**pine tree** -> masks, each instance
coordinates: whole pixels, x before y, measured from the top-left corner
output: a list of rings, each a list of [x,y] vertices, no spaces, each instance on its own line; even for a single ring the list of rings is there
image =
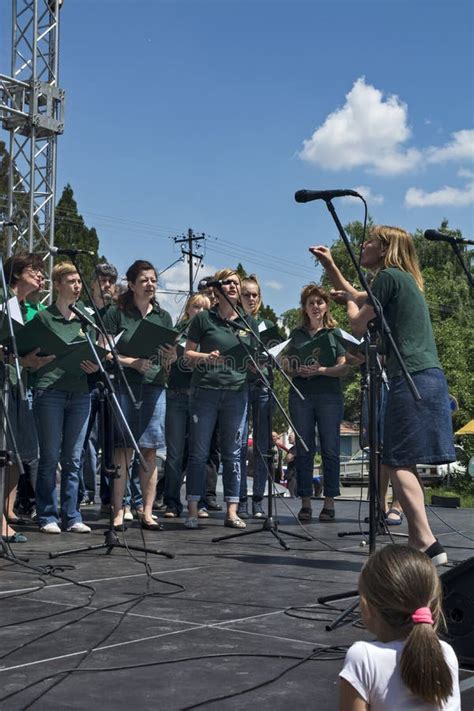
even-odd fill
[[[80,249],[94,252],[94,256],[84,255],[79,256],[79,265],[87,284],[91,283],[95,265],[100,261],[104,261],[104,257],[98,257],[99,241],[95,227],[87,228],[83,218],[78,212],[77,204],[75,200],[71,186],[67,184],[64,189],[60,199],[57,204],[55,215],[55,246],[66,248]],[[58,257],[55,262],[70,261],[68,257]]]

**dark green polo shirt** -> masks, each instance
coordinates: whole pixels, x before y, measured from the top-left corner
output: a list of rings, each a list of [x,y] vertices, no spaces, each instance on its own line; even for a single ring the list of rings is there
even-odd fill
[[[391,267],[381,270],[376,276],[372,285],[374,295],[382,305],[384,314],[398,348],[405,362],[408,372],[412,373],[431,368],[441,368],[439,361],[428,308],[423,294],[419,289],[413,276],[409,273],[396,268]],[[387,340],[387,372],[390,378],[403,374]]]
[[[117,350],[119,354],[123,352],[123,348],[130,340],[143,318],[139,310],[134,306],[131,311],[126,312],[114,304],[107,311],[103,319],[106,330],[111,336],[116,336],[123,330],[124,332],[117,344]],[[126,367],[125,374],[130,383],[141,384],[149,384],[165,386],[166,380],[166,372],[162,367],[157,356],[153,365],[144,375],[132,368]],[[166,311],[160,308],[158,304],[154,303],[152,310],[144,318],[154,323],[167,328],[173,328],[172,321],[170,314]]]
[[[80,368],[74,373],[67,372],[60,366],[60,359],[50,363],[36,371],[33,375],[34,388],[39,389],[56,389],[69,392],[87,392],[89,388],[86,374]],[[54,303],[45,309],[38,312],[34,318],[41,320],[44,325],[68,343],[77,340],[84,340],[85,336],[81,322],[75,317],[69,320],[65,319]],[[85,308],[81,302],[77,302],[78,308]]]
[[[187,389],[191,387],[191,382],[193,370],[192,368],[186,366],[183,360],[183,352],[187,337],[187,334],[191,321],[187,319],[176,324],[175,329],[179,331],[180,335],[178,342],[178,358],[176,362],[171,365],[168,378],[168,387],[171,389]]]
[[[240,345],[235,329],[223,321],[218,314],[216,306],[211,309],[200,312],[193,318],[188,331],[189,340],[199,345],[199,349],[205,354],[217,350],[224,356],[225,362],[221,364],[211,363],[199,363],[194,368],[191,382],[193,387],[201,387],[211,389],[218,389],[241,390],[247,385],[248,369],[245,362],[237,362],[232,358],[226,357],[225,352]],[[246,332],[242,331],[241,336],[244,342],[248,342],[255,346],[255,340]],[[257,324],[253,317],[247,316],[246,319],[249,323],[252,330],[257,332]],[[244,327],[244,323],[240,317],[234,322]]]
[[[307,395],[342,392],[341,378],[322,375],[315,375],[310,378],[304,378],[297,376],[293,376],[294,383],[302,393]],[[318,361],[322,366],[331,367],[337,364],[337,359],[345,354],[345,350],[341,343],[334,335],[334,329],[324,328],[316,334],[322,339],[320,353],[318,357]],[[293,346],[298,348],[303,346],[310,342],[313,338],[305,327],[300,327],[293,330],[290,335],[290,341],[289,348]]]

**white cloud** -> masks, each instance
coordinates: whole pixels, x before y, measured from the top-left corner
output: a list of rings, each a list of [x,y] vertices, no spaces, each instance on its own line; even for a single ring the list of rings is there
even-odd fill
[[[426,150],[426,160],[430,163],[440,163],[450,161],[474,160],[474,130],[464,129],[451,134],[452,140],[441,147],[431,147]]]
[[[470,179],[474,179],[474,170],[464,169],[466,168],[462,168],[458,170],[457,175],[464,178]]]
[[[281,290],[284,286],[279,282],[275,280],[269,280],[264,282],[264,285],[269,288],[275,290]]]
[[[452,161],[474,160],[474,129],[464,129],[452,133],[449,141],[444,145],[425,148],[408,147],[407,143],[412,136],[408,121],[408,106],[395,95],[384,96],[382,91],[367,83],[364,77],[359,77],[347,95],[343,106],[330,113],[309,139],[305,140],[299,158],[328,170],[363,168],[367,171],[381,175],[400,175],[421,166],[425,162],[431,164],[439,164]]]
[[[174,322],[181,313],[187,299],[189,286],[189,268],[187,263],[180,262],[162,274],[159,278],[158,290],[168,292],[183,292],[181,293],[158,293],[157,297],[160,304],[163,308],[169,311]],[[216,268],[206,263],[199,271],[195,283],[204,276],[215,273]]]
[[[364,197],[365,200],[373,205],[378,204],[383,204],[384,200],[384,196],[373,193],[371,188],[368,186],[361,185],[363,186],[358,186],[353,189]],[[359,199],[355,197],[349,196],[344,198],[343,197],[344,201],[354,201]]]
[[[421,158],[420,150],[412,148],[405,148],[403,144],[412,136],[407,122],[408,114],[407,106],[395,94],[384,99],[382,92],[365,82],[365,77],[360,77],[354,84],[346,99],[344,106],[331,113],[321,126],[317,128],[310,139],[304,141],[302,150],[298,155],[304,160],[330,170],[347,169],[363,167],[372,172],[393,175],[403,173],[417,166]]]
[[[465,207],[474,204],[474,182],[468,184],[463,188],[457,188],[446,186],[432,192],[427,192],[421,189],[410,187],[405,194],[405,204],[409,207],[427,207],[440,206]]]

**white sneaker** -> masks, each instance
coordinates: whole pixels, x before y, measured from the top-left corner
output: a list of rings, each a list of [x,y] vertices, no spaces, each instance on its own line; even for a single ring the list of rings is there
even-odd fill
[[[133,515],[130,508],[126,507],[125,509],[124,516],[124,520],[127,521],[133,521],[134,519]]]
[[[71,526],[67,528],[68,532],[84,534],[82,533],[89,533],[91,532],[91,528],[82,522],[76,522]]]
[[[40,527],[40,532],[50,534],[60,534],[61,530],[59,526],[56,522],[50,522]]]
[[[188,517],[185,522],[184,526],[189,529],[198,529],[199,526],[197,517]]]
[[[206,508],[200,508],[198,512],[198,518],[209,518],[209,514]]]

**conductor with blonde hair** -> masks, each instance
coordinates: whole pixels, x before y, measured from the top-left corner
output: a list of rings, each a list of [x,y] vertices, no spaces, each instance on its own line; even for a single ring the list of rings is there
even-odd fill
[[[416,462],[439,464],[455,461],[452,424],[446,379],[439,361],[428,309],[423,293],[423,282],[413,240],[410,234],[398,227],[375,226],[370,228],[367,239],[362,246],[361,266],[376,274],[371,289],[379,302],[404,362],[421,396],[420,402],[415,400],[402,373],[397,358],[389,347],[387,353],[387,371],[389,379],[389,388],[383,432],[383,447],[382,462],[392,482],[395,497],[400,501],[408,522],[409,544],[418,550],[426,552],[436,565],[447,563],[447,554],[432,533],[425,510],[423,493],[416,471]],[[346,305],[353,333],[361,338],[375,313],[371,305],[367,303],[367,294],[354,289],[337,268],[327,247],[319,246],[309,249],[323,265],[331,282],[337,291],[333,297]]]

